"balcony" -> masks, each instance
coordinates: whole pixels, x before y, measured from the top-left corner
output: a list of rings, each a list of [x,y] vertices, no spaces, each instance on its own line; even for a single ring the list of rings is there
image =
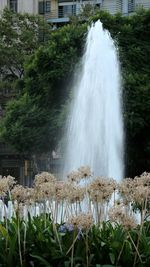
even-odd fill
[[[44,16],[47,21],[47,22],[52,23],[62,23],[69,22],[69,17],[72,16],[68,14],[64,14],[64,12],[59,10],[50,10],[52,11],[48,14],[45,14]]]
[[[142,8],[141,7],[145,9],[149,9],[150,7],[150,2],[148,3],[149,2],[145,3],[140,3],[136,4],[136,9],[138,8]],[[141,0],[141,2],[142,2],[142,1]]]
[[[83,9],[84,5],[90,5],[94,7],[96,7],[96,6],[100,8],[101,6],[102,0],[91,0],[73,1],[72,2],[69,0],[58,0],[58,8],[57,10],[51,9],[51,12],[44,15],[47,21],[51,23],[57,23],[68,22],[71,16],[75,16],[81,13],[82,9]]]
[[[102,4],[102,1],[104,0],[73,0],[75,1],[67,0],[58,0],[58,4],[63,3],[67,3],[67,2],[71,3],[69,2],[78,3],[82,5],[87,4],[92,4],[90,5],[97,4]]]
[[[128,3],[128,13],[131,13],[135,11],[135,2],[133,0],[129,0]]]
[[[45,14],[45,17],[48,22],[52,23],[56,23],[69,22],[69,18],[72,16],[74,16],[78,14],[77,12],[78,9],[79,10],[79,8],[77,9],[77,8],[76,4],[72,4],[74,5],[60,6],[59,6],[57,10],[50,10],[52,11],[48,14]]]

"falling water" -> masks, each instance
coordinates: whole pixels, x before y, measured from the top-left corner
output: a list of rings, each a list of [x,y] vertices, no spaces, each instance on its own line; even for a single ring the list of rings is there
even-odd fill
[[[117,50],[111,37],[108,31],[104,30],[100,21],[98,21],[92,25],[88,32],[84,56],[82,59],[82,66],[74,87],[74,97],[69,117],[67,137],[67,142],[65,156],[64,173],[66,174],[71,171],[76,170],[81,166],[89,166],[95,175],[101,175],[107,177],[112,177],[119,181],[123,176],[123,127],[121,105],[121,89],[119,64],[117,54]]]

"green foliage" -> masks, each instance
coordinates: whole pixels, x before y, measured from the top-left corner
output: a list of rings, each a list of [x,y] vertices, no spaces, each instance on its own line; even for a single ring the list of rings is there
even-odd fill
[[[48,26],[39,16],[35,16],[27,14],[14,13],[8,9],[4,9],[4,10],[0,18],[0,72],[3,76],[3,78],[8,79],[9,76],[16,77],[22,77],[24,73],[24,64],[27,57],[33,53],[46,38],[47,40],[49,33]],[[40,38],[41,34],[43,37],[43,39]]]
[[[49,120],[49,116],[48,112],[37,105],[35,101],[26,94],[25,94],[17,100],[12,101],[7,105],[6,110],[6,115],[3,120],[1,125],[2,129],[1,134],[12,146],[15,142],[15,147],[19,152],[24,153],[37,152],[42,149],[49,149],[49,143],[47,139],[49,132],[49,126],[48,124]],[[43,138],[43,142],[41,142],[41,136],[46,136]],[[17,139],[17,144],[16,142]]]
[[[0,267],[22,266],[23,267],[36,266],[59,267],[63,266],[102,267],[112,267],[110,266],[124,267],[128,266],[133,267],[138,242],[139,242],[138,251],[138,255],[135,267],[148,267],[150,263],[150,230],[149,223],[146,221],[141,230],[140,225],[135,229],[126,230],[122,226],[117,224],[113,226],[110,222],[105,222],[101,227],[93,226],[92,229],[87,232],[86,230],[82,230],[78,239],[74,242],[78,232],[76,228],[71,231],[61,232],[58,224],[54,225],[49,216],[41,215],[38,217],[33,217],[32,220],[29,214],[28,220],[24,221],[18,217],[6,222],[0,224]],[[73,255],[73,265],[71,265],[72,259],[72,249],[74,246]],[[88,251],[86,249],[88,243]],[[88,265],[87,262],[87,255],[88,257]]]
[[[67,86],[71,79],[73,74],[75,65],[79,59],[81,55],[83,48],[84,43],[83,39],[85,31],[85,24],[77,27],[73,25],[68,25],[51,33],[51,38],[47,45],[38,49],[26,66],[25,81],[25,88],[31,96],[40,96],[43,102],[43,105],[48,103],[49,105],[52,104],[60,108],[60,103],[64,103],[64,98],[65,100]]]
[[[20,152],[34,153],[35,152],[44,152],[52,150],[56,145],[61,135],[61,130],[65,120],[66,104],[68,100],[68,94],[67,85],[73,74],[75,65],[81,55],[83,44],[82,40],[85,29],[84,25],[78,28],[72,25],[68,25],[55,32],[52,32],[50,39],[47,45],[40,47],[31,58],[26,65],[25,77],[17,83],[19,88],[24,83],[24,96],[10,104],[6,110],[6,116],[1,124],[1,138],[5,141],[11,144],[14,148]]]
[[[109,30],[114,40],[118,47],[122,73],[123,99],[125,139],[126,149],[125,153],[126,167],[126,175],[134,176],[146,170],[149,171],[150,145],[149,137],[150,135],[150,117],[149,113],[150,105],[150,88],[149,59],[150,49],[149,42],[150,20],[150,10],[140,10],[132,16],[122,16],[120,13],[113,16],[106,12],[102,11],[98,12],[88,19],[88,23],[82,23],[81,19],[72,20],[70,25],[65,26],[51,33],[50,40],[41,47],[26,61],[24,78],[18,82],[19,87],[24,87],[24,93],[29,95],[35,101],[37,106],[49,112],[49,120],[50,134],[49,139],[54,147],[60,138],[62,129],[65,123],[65,117],[68,103],[70,100],[70,91],[73,75],[76,69],[76,65],[80,63],[80,59],[83,51],[87,29],[87,24],[91,24],[92,21],[101,20],[105,28]],[[36,148],[40,151],[41,147],[40,144],[46,136],[42,133]],[[13,140],[13,146],[20,150],[18,144],[18,135]],[[9,134],[1,135],[7,143],[11,141],[8,137],[11,132]],[[3,125],[8,131],[7,119]],[[26,118],[22,116],[22,124],[26,122]],[[26,146],[26,144],[21,143],[21,147]],[[28,135],[24,142],[28,142]],[[30,130],[32,135],[31,125],[29,125]],[[45,145],[41,152],[44,152]],[[32,145],[34,147],[34,137]],[[24,147],[23,150],[29,149]]]

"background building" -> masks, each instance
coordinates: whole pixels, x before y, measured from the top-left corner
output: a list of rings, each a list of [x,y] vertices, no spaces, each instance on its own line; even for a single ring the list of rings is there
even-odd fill
[[[105,10],[111,13],[112,14],[119,12],[126,15],[130,13],[135,11],[138,7],[150,8],[150,0],[73,0],[41,0],[1,0],[0,3],[0,10],[2,10],[6,7],[10,8],[11,9],[16,12],[20,12],[22,13],[26,12],[32,14],[39,14],[44,16],[47,21],[54,23],[59,23],[68,22],[70,16],[79,14],[84,6],[88,4],[92,6],[94,6],[100,9]]]

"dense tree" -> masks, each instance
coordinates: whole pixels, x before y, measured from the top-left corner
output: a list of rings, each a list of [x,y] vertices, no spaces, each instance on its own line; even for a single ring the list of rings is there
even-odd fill
[[[118,38],[120,49],[121,61],[123,73],[124,87],[124,106],[125,112],[124,116],[125,120],[126,140],[126,160],[128,172],[131,176],[132,175],[139,173],[150,168],[150,138],[149,140],[150,132],[150,61],[149,63],[150,53],[149,37],[150,27],[150,10],[146,12],[140,11],[134,16],[128,18],[126,24],[122,25],[120,29],[120,33]]]
[[[40,95],[42,101],[46,104],[48,103],[57,106],[64,102],[65,97],[67,94],[66,90],[68,84],[71,80],[75,65],[78,61],[81,55],[83,50],[84,42],[83,38],[87,28],[86,25],[78,25],[78,27],[75,25],[68,25],[52,33],[50,40],[45,47],[40,47],[28,63],[26,67],[25,80],[25,89],[31,96],[35,96]]]
[[[31,15],[27,14],[23,14],[15,13],[5,8],[0,17],[0,95],[2,96],[0,100],[0,108],[3,110],[7,101],[13,99],[17,95],[22,92],[24,84],[23,80],[24,72],[24,67],[25,63],[38,47],[44,43],[44,45],[50,36],[51,28],[45,21],[38,16]]]
[[[85,31],[85,26],[78,27],[78,28],[72,25],[68,25],[63,28],[51,33],[50,40],[47,45],[41,46],[29,60],[27,60],[24,79],[22,79],[18,82],[20,86],[24,86],[24,95],[9,104],[6,108],[6,114],[1,126],[1,137],[7,142],[20,152],[35,153],[48,151],[55,147],[61,134],[61,130],[64,123],[65,112],[66,108],[65,104],[68,100],[68,92],[66,89],[74,71],[74,67],[82,51],[83,45],[82,38]],[[39,116],[39,120],[33,119]],[[31,108],[34,102],[34,109]],[[37,129],[42,129],[35,131],[37,124]],[[32,117],[33,125],[30,120]]]
[[[141,172],[149,169],[150,151],[150,143],[149,139],[150,133],[150,95],[149,56],[150,52],[149,39],[150,17],[150,11],[140,10],[134,16],[124,17],[119,14],[112,16],[105,12],[99,12],[89,19],[89,23],[101,19],[105,28],[109,30],[119,49],[119,53],[121,65],[123,80],[124,110],[124,115],[126,138],[126,151],[125,156],[127,169],[126,174],[132,176]],[[48,111],[49,131],[41,131],[37,145],[37,150],[43,152],[46,150],[45,146],[38,145],[46,140],[51,140],[51,145],[54,146],[59,138],[59,134],[64,124],[64,116],[66,108],[66,103],[70,96],[69,84],[72,79],[76,64],[80,62],[79,59],[83,52],[84,42],[87,30],[87,23],[82,23],[77,20],[70,24],[52,33],[49,41],[44,47],[40,47],[32,57],[28,61],[25,68],[25,74],[23,82],[24,86],[24,93],[28,95],[31,101],[34,101],[40,112],[42,107],[43,113]],[[1,132],[4,139],[20,150],[18,140],[14,134],[13,140],[9,139],[7,133],[9,126],[7,116],[13,116],[11,105],[6,112],[6,118],[3,123],[3,128],[6,130]],[[20,142],[21,149],[27,150],[34,146],[34,138],[28,148],[28,135],[25,142]],[[25,125],[26,120],[26,116],[22,115],[22,124]],[[22,127],[18,127],[15,131],[21,131]],[[47,125],[47,119],[40,127],[44,127],[44,123]],[[19,122],[19,115],[15,120]],[[32,125],[29,124],[31,129],[32,136]],[[10,130],[9,135],[12,135]],[[14,107],[14,113],[16,112]]]
[[[49,131],[49,120],[48,111],[45,109],[39,107],[33,99],[26,94],[25,94],[17,100],[12,101],[7,105],[7,109],[6,115],[3,120],[1,127],[1,133],[6,140],[11,144],[15,144],[16,150],[24,154],[29,154],[36,153],[42,150],[42,149],[46,150],[50,149],[49,145],[46,139],[40,137],[47,135]]]
[[[27,14],[23,14],[15,13],[5,8],[0,18],[0,73],[3,77],[3,79],[14,78],[21,78],[24,73],[24,64],[27,57],[33,53],[39,46],[39,45],[49,37],[49,30],[50,26],[45,23],[39,16],[35,16]]]
[[[36,106],[32,107],[32,99],[27,101],[27,97],[22,95],[18,93],[22,91],[24,84],[23,78],[24,74],[24,69],[25,63],[35,51],[38,47],[46,43],[50,37],[51,27],[43,19],[38,16],[31,15],[27,14],[23,14],[15,13],[5,8],[1,15],[0,20],[0,94],[5,95],[6,93],[7,98],[1,101],[1,105],[6,105],[6,102],[15,96],[18,98],[20,96],[21,98],[12,102],[7,109],[5,120],[6,126],[8,122],[9,127],[3,128],[3,139],[5,139],[7,143],[11,144],[13,143],[16,149],[22,152],[26,151],[27,153],[30,146],[30,135],[26,130],[30,128],[31,124],[30,122],[27,129],[26,126],[27,120],[25,123],[24,128],[21,127],[22,123],[22,119],[23,115],[28,116],[29,112],[29,107],[31,104],[30,114],[34,122],[34,117],[39,111],[39,116],[44,116],[43,113],[40,113],[40,109]],[[18,125],[20,125],[20,132],[24,132],[24,136],[20,133],[19,137],[19,130],[17,130],[17,124],[13,125],[15,123],[14,118],[18,118],[19,120]],[[18,109],[24,111],[21,118],[20,113]],[[24,138],[24,147],[22,147],[22,142],[21,138]],[[28,149],[26,149],[26,143],[25,145],[26,139],[28,144]],[[16,139],[18,139],[18,145],[15,143]],[[43,125],[43,132],[44,134],[45,125]],[[25,111],[25,106],[26,104],[27,115]],[[35,121],[39,124],[39,119]],[[34,138],[33,130],[31,134]],[[12,115],[12,119],[8,120]],[[46,119],[42,121],[45,123]],[[23,106],[21,109],[21,104]],[[33,148],[34,151],[34,145]]]

